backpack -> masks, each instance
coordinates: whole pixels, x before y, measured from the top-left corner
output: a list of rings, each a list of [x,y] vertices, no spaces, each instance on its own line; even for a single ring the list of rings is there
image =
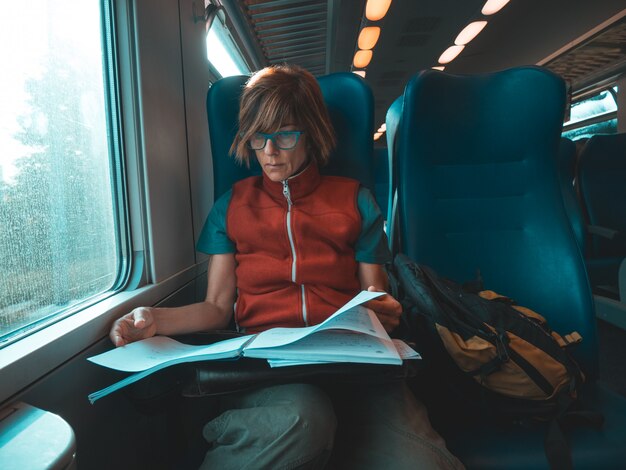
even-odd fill
[[[440,403],[443,397],[447,415],[459,416],[454,407],[476,413],[478,418],[513,422],[550,421],[546,438],[546,453],[552,467],[571,468],[571,458],[562,430],[567,423],[588,424],[598,427],[602,422],[601,414],[576,411],[579,389],[586,378],[568,350],[583,339],[575,331],[563,336],[551,330],[544,317],[529,309],[518,305],[511,299],[483,288],[480,278],[462,285],[437,275],[433,269],[416,263],[402,253],[395,256],[391,285],[396,296],[403,306],[405,323],[403,337],[416,344],[430,373],[427,380],[436,382],[434,395]]]

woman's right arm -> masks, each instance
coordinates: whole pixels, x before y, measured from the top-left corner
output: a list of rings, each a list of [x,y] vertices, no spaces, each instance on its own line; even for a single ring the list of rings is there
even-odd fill
[[[229,323],[232,316],[236,293],[235,258],[233,253],[213,255],[209,261],[207,294],[204,301],[186,306],[169,308],[139,307],[115,321],[108,335],[115,346],[120,346],[159,334],[166,335],[174,335],[225,328]]]

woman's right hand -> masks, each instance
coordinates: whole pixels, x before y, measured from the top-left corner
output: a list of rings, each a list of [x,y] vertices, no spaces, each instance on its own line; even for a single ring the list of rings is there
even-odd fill
[[[157,328],[155,319],[151,307],[139,307],[115,321],[110,331],[109,336],[111,340],[116,347],[123,346],[129,343],[151,337],[156,334]]]

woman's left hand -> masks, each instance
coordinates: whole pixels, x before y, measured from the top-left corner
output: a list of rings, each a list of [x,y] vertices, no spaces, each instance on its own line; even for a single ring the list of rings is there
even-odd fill
[[[364,306],[371,309],[376,314],[384,328],[389,333],[395,329],[399,325],[402,312],[402,306],[395,298],[388,294],[384,295],[371,300],[365,303]],[[373,286],[369,286],[367,290],[370,292],[383,292],[383,291]]]

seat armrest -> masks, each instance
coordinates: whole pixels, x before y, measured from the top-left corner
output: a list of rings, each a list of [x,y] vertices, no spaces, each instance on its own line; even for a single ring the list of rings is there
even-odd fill
[[[606,239],[610,240],[614,240],[618,239],[621,235],[619,231],[605,227],[601,226],[593,225],[587,225],[587,232],[590,234],[600,236]]]
[[[626,259],[625,257],[619,267],[619,273],[617,276],[618,289],[620,302],[626,304]]]
[[[0,409],[0,467],[7,468],[75,469],[76,460],[75,456],[77,447],[75,434],[71,426],[61,417],[57,415],[22,402],[17,402]]]

